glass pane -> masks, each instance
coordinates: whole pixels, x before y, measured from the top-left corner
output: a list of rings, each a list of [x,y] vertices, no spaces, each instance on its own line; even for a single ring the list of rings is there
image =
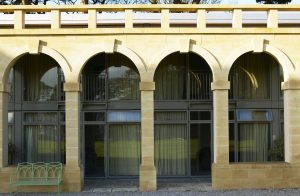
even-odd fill
[[[238,158],[239,162],[262,162],[269,161],[269,152],[269,140],[270,136],[269,131],[269,124],[265,123],[242,123],[244,124],[239,124],[238,137]]]
[[[209,66],[205,60],[199,56],[193,53],[189,53],[189,57],[190,71],[190,99],[193,100],[206,100],[211,98],[211,90],[212,74]]]
[[[65,125],[61,125],[63,126],[60,126],[60,157],[61,157],[60,159],[62,163],[66,163],[66,141],[65,143],[66,139],[66,136]]]
[[[259,111],[243,110],[239,110],[238,112],[237,110],[238,117],[237,115],[237,120],[240,121],[272,121],[272,112],[270,111]]]
[[[186,125],[176,125],[155,125],[155,163],[157,171],[157,175],[162,176],[187,176],[189,168],[189,158],[188,154],[189,150],[188,145],[188,134]]]
[[[238,58],[235,62],[230,72],[229,80],[230,79],[232,84],[232,88],[236,93],[229,92],[234,95],[236,99],[269,99],[270,97],[271,85],[270,80],[271,82],[271,70],[275,68],[277,70],[279,66],[278,63],[274,58],[269,55],[263,53],[259,54],[247,53]]]
[[[29,123],[39,123],[37,122],[44,123],[48,123],[48,124],[52,123],[56,123],[57,121],[57,113],[25,113],[24,118],[24,122]]]
[[[65,122],[65,117],[66,119],[65,113],[66,112],[60,112],[60,122]]]
[[[136,70],[129,67],[123,66],[117,65],[119,66],[112,66],[108,68],[109,84],[109,99],[112,100],[131,100],[140,99],[139,82],[140,81],[138,72]]]
[[[8,123],[14,123],[14,112],[8,112]]]
[[[55,101],[57,100],[58,66],[56,61],[46,55],[40,54],[42,55],[27,55],[23,57],[19,63],[24,67],[24,85],[25,89],[24,94],[24,101],[36,101],[40,102],[51,101]]]
[[[211,112],[209,111],[192,111],[194,112],[190,112],[190,119],[193,120],[211,120]]]
[[[180,121],[185,120],[187,119],[186,112],[155,112],[154,115],[155,115],[154,117],[156,121]]]
[[[234,123],[229,123],[229,161],[231,162],[235,162],[235,136]]]
[[[105,113],[103,112],[85,112],[85,116],[84,120],[87,121],[105,121]]]
[[[105,176],[105,165],[104,160],[105,154],[104,152],[105,148],[104,143],[105,145],[104,136],[104,125],[85,125],[85,176],[88,177],[101,177]]]
[[[156,86],[155,93],[155,99],[158,100],[179,100],[186,99],[186,80],[187,76],[186,71],[186,60],[185,55],[183,55],[179,53],[175,53],[170,55],[164,59],[162,61],[159,65],[155,73],[155,82]]]
[[[24,126],[24,161],[29,162],[60,162],[61,155],[60,154],[61,148],[60,150],[59,140],[60,142],[57,126],[49,125],[31,125],[29,126]]]
[[[105,100],[106,96],[105,98],[106,92],[105,94],[106,79],[105,60],[105,54],[102,53],[95,56],[88,61],[83,70],[82,79],[83,88],[82,93],[82,99],[85,101],[100,101]]]
[[[15,158],[16,154],[17,148],[15,144],[15,134],[14,125],[8,125],[8,165],[12,165],[16,164],[16,156]]]
[[[234,111],[229,111],[229,120],[235,120]]]
[[[199,176],[200,175],[210,175],[211,171],[211,166],[212,162],[211,157],[211,124],[191,124],[190,131],[190,136],[191,140],[190,142],[191,148],[190,146],[191,152],[191,175]]]
[[[127,112],[129,111],[123,111],[125,112],[120,111],[112,112],[114,111],[109,111],[107,114],[107,121],[110,122],[140,122],[141,120],[141,116],[140,111],[133,111]]]
[[[140,151],[140,125],[110,125],[109,128],[109,176],[124,176],[139,175],[140,159],[141,154]]]

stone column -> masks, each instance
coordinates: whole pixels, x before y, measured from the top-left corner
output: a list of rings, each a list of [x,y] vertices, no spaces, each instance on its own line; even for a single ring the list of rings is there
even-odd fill
[[[229,134],[228,111],[228,89],[230,89],[230,83],[227,81],[216,81],[212,83],[213,99],[213,112],[214,120],[213,118],[214,126],[213,124],[214,146],[214,164],[228,164],[229,162]]]
[[[0,83],[0,169],[8,165],[8,94],[9,90],[8,86],[2,84],[2,86]]]
[[[296,80],[290,80],[282,83],[282,90],[284,90],[284,136],[285,142],[284,140],[285,146],[285,161],[291,163],[295,164],[299,164],[300,162],[300,106],[300,80],[294,79]]]
[[[66,122],[66,165],[64,171],[64,187],[66,191],[81,191],[84,183],[83,176],[84,176],[83,172],[83,168],[81,164],[80,152],[81,152],[80,140],[81,136],[80,131],[80,83],[64,83],[64,90],[66,94],[65,102]]]
[[[154,99],[153,93],[155,89],[155,82],[140,82],[141,98],[141,115],[142,119],[141,120],[141,152],[142,162],[140,168],[140,191],[156,191],[156,169],[154,163]]]

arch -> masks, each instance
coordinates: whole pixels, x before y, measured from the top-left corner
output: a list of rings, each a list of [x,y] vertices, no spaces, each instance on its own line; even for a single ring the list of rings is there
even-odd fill
[[[286,54],[276,47],[269,44],[265,44],[262,52],[265,52],[275,58],[281,66],[283,70],[284,77],[284,81],[287,81],[289,78],[290,74],[294,71],[295,71],[295,67],[290,60]],[[225,61],[224,68],[227,68],[224,70],[226,73],[226,77],[228,78],[230,70],[237,59],[244,54],[250,52],[254,52],[255,49],[254,48],[253,44],[245,45],[243,47],[235,49],[231,54],[227,60]]]
[[[22,48],[15,51],[14,56],[12,56],[9,58],[5,56],[5,57],[0,55],[0,60],[1,58],[5,59],[2,65],[2,70],[0,74],[2,84],[6,84],[7,82],[8,77],[10,69],[12,68],[17,60],[23,56],[27,54],[29,54],[29,52],[27,48]],[[66,79],[67,80],[70,75],[71,70],[72,72],[71,67],[62,55],[57,51],[49,47],[43,45],[39,45],[40,48],[38,53],[42,53],[47,55],[54,59],[62,69],[65,77]]]
[[[87,51],[82,54],[81,55],[79,60],[78,61],[79,68],[76,72],[76,77],[77,81],[75,82],[79,82],[80,76],[84,67],[89,60],[98,54],[103,53],[112,53],[116,52],[121,54],[125,56],[131,60],[136,67],[139,73],[139,74],[141,78],[142,73],[146,72],[147,71],[147,67],[140,57],[132,50],[122,45],[118,44],[114,45],[114,49],[112,51],[109,45],[105,44],[101,44],[99,45],[91,48]]]
[[[208,64],[212,72],[213,76],[213,80],[215,80],[217,75],[221,75],[217,73],[220,73],[222,69],[222,68],[220,64],[217,60],[213,54],[203,47],[192,44],[191,44],[188,52],[192,52],[196,54],[205,60]],[[180,52],[180,47],[178,47],[168,46],[161,51],[160,51],[158,55],[154,57],[151,63],[152,67],[152,77],[154,80],[154,74],[160,62],[166,57],[171,54],[176,52]]]

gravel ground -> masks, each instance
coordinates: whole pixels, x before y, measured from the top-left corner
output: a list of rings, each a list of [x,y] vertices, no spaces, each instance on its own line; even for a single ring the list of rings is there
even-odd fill
[[[116,196],[140,196],[138,195],[147,196],[160,196],[175,195],[181,196],[204,195],[213,196],[217,195],[226,196],[259,196],[263,195],[272,196],[300,196],[300,189],[274,189],[256,190],[252,189],[246,190],[212,190],[211,185],[210,179],[167,179],[163,180],[163,179],[158,180],[158,190],[155,192],[143,192],[145,193],[138,192],[138,179],[124,179],[122,180],[87,180],[83,191],[78,193],[60,193],[59,195],[64,196],[98,195],[109,196],[111,195]],[[0,194],[1,195],[35,196],[40,195],[45,196],[58,195],[54,193],[18,193],[14,194]]]

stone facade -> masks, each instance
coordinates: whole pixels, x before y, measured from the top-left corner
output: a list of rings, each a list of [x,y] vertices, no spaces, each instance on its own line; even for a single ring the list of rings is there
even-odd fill
[[[79,94],[81,89],[79,79],[85,63],[97,53],[120,53],[131,59],[138,69],[141,78],[140,87],[141,94],[142,134],[141,142],[142,160],[140,171],[140,191],[156,191],[156,171],[154,163],[154,114],[153,93],[155,89],[155,84],[153,80],[155,70],[162,59],[172,53],[177,52],[183,53],[192,52],[197,54],[206,60],[213,72],[213,81],[212,85],[214,106],[214,161],[212,169],[212,186],[217,189],[259,188],[289,188],[300,187],[300,120],[300,57],[299,53],[300,41],[300,28],[278,28],[277,10],[291,11],[300,10],[300,6],[264,6],[260,5],[246,6],[197,6],[193,5],[183,6],[172,5],[160,6],[117,6],[109,5],[94,7],[85,6],[71,7],[61,7],[62,11],[72,10],[85,12],[89,14],[88,28],[61,28],[59,11],[50,7],[18,6],[0,7],[0,12],[15,11],[15,24],[13,29],[1,29],[0,36],[0,192],[8,192],[8,183],[10,175],[15,169],[7,166],[7,141],[7,80],[9,71],[16,60],[26,53],[36,54],[41,53],[47,54],[58,62],[64,73],[66,82],[64,88],[66,92],[66,164],[64,168],[64,191],[81,191],[84,183],[82,163],[80,161],[79,117],[80,109]],[[284,81],[282,85],[284,92],[284,106],[285,114],[284,118],[285,134],[285,163],[229,163],[228,98],[228,91],[230,87],[228,79],[229,70],[237,58],[247,52],[265,52],[273,56],[281,64],[284,74]],[[96,28],[95,9],[125,11],[125,28]],[[162,11],[161,28],[133,28],[132,12],[143,8],[149,11]],[[203,18],[205,14],[204,10],[216,10],[223,11],[233,10],[232,28],[206,28]],[[37,28],[33,29],[24,28],[24,11],[50,11],[53,16],[50,29]],[[178,10],[197,11],[199,15],[196,28],[170,27],[169,18],[169,11]],[[262,28],[242,28],[242,10],[263,11],[268,11],[267,27]]]

